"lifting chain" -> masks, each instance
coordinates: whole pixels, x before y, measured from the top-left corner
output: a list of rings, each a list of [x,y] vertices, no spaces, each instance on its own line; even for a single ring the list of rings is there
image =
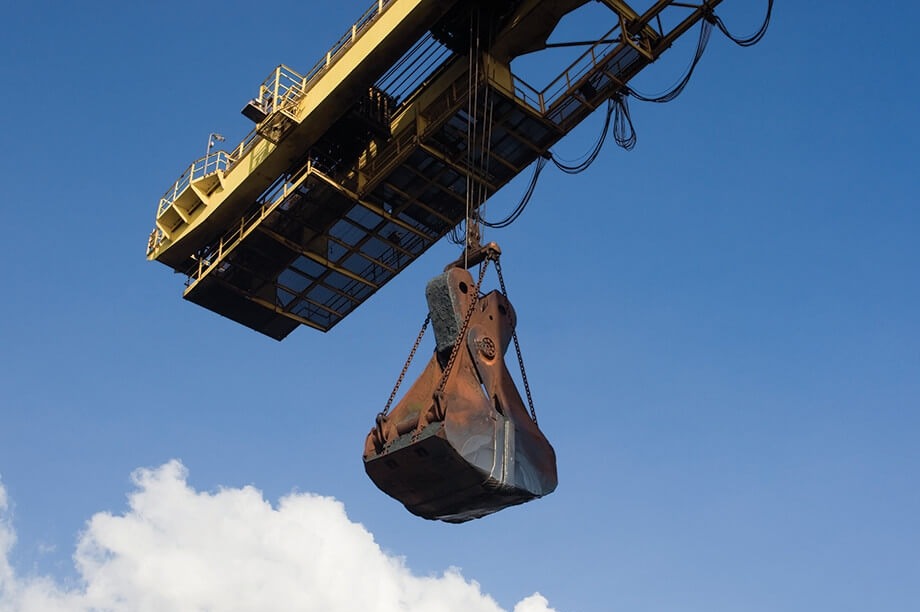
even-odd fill
[[[497,256],[490,253],[482,263],[478,280],[473,290],[473,296],[468,310],[451,352],[448,362],[444,370],[437,389],[437,393],[443,392],[450,372],[456,359],[461,341],[467,330],[478,300],[479,290],[483,280],[488,262]],[[431,319],[430,312],[426,317],[419,333],[410,351],[408,358],[401,371],[385,406],[383,410],[379,413],[377,418],[378,422],[387,415],[424,336]]]
[[[523,383],[527,399],[531,417],[534,423],[537,424],[537,419],[533,402],[531,390],[529,385],[518,338],[515,327],[512,331],[512,335],[520,369]],[[500,261],[496,258],[495,265],[497,274],[502,294],[503,294],[507,300],[508,296],[501,269]]]
[[[424,321],[421,329],[410,352],[406,362],[401,371],[395,385],[383,410],[378,414],[378,418],[386,416],[395,398],[419,346],[424,336],[431,319],[430,313]]]
[[[446,384],[460,350],[464,338],[468,330],[471,319],[479,300],[479,293],[489,262],[494,260],[497,275],[502,293],[507,299],[508,295],[499,258],[494,254],[490,252],[480,266],[479,277],[472,291],[470,303],[447,362],[445,366],[435,394],[443,393]],[[378,421],[388,413],[420,344],[431,321],[430,313],[425,319],[406,361],[384,408],[378,415]],[[537,421],[534,405],[516,329],[512,329],[512,336],[531,417],[536,425]]]
[[[469,324],[479,299],[479,292],[489,261],[495,258],[497,266],[497,259],[494,254],[490,252],[486,256],[480,267],[479,277],[472,291],[472,295],[469,306],[454,344],[438,385],[435,395],[439,395],[443,392],[453,366],[465,337],[468,330]]]

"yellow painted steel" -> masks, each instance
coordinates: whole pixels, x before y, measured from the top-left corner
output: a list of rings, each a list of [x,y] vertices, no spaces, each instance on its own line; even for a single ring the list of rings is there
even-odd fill
[[[381,68],[393,64],[440,17],[454,5],[454,0],[379,0],[346,37],[348,41],[326,54],[324,68],[312,79],[301,77],[301,86],[289,88],[292,103],[288,108],[275,111],[292,123],[278,145],[259,134],[250,135],[232,154],[219,152],[194,164],[172,188],[173,196],[162,199],[148,257],[181,271],[194,264],[192,257],[203,245],[217,237],[257,199],[290,165],[290,159],[299,157],[379,75]],[[276,82],[294,71],[278,69]],[[214,168],[214,173],[196,172],[197,168]],[[265,121],[271,122],[278,117],[269,116]]]
[[[159,201],[155,228],[148,241],[147,256],[189,276],[184,297],[279,340],[300,324],[327,331],[462,220],[470,189],[492,194],[500,189],[609,98],[622,91],[628,81],[657,58],[722,0],[692,3],[657,0],[641,14],[623,0],[598,0],[613,13],[612,28],[544,87],[534,87],[512,73],[511,62],[516,56],[541,50],[560,19],[591,0],[520,0],[506,17],[496,39],[473,61],[463,56],[462,42],[445,54],[436,69],[413,86],[385,116],[385,130],[363,142],[331,172],[312,157],[334,128],[356,120],[347,115],[388,70],[443,22],[457,23],[453,8],[466,10],[465,0],[377,0],[311,71],[303,75],[282,64],[270,73],[244,112],[258,125],[232,152],[215,151],[191,164]],[[488,115],[514,150],[482,152],[493,162],[488,175],[472,171],[463,153],[475,146],[462,124],[472,100],[497,100],[496,115]],[[306,211],[308,200],[315,209],[302,215],[325,215],[323,222],[288,217],[288,209]],[[346,242],[332,229],[346,225],[361,234]],[[305,279],[305,268],[317,268],[304,287],[291,286]],[[452,187],[458,175],[470,181],[465,188]],[[363,215],[379,225],[356,226]],[[301,225],[283,230],[279,218]],[[477,84],[472,81],[470,68],[477,65]]]

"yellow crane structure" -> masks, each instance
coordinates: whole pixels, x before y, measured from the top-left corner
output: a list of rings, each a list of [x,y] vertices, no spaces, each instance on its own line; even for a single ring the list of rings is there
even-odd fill
[[[764,26],[750,38],[734,38],[713,11],[722,0],[377,0],[312,69],[303,75],[281,64],[266,78],[242,112],[256,127],[233,151],[213,150],[210,138],[206,156],[193,162],[160,199],[146,256],[188,276],[185,298],[279,341],[300,325],[328,331],[436,242],[464,226],[464,255],[425,287],[429,313],[388,401],[365,439],[363,460],[369,478],[416,515],[458,524],[550,494],[557,486],[555,452],[538,425],[516,332],[516,315],[504,287],[497,244],[479,244],[479,226],[500,227],[511,223],[522,211],[547,160],[575,174],[595,159],[611,126],[618,144],[630,149],[636,140],[625,98],[665,102],[677,96],[690,78],[715,25],[742,47],[756,43],[764,34],[773,8],[770,0]],[[600,3],[611,25],[599,39],[561,44],[586,49],[543,86],[526,82],[511,69],[515,58],[561,45],[547,42],[561,19],[592,1]],[[628,83],[698,22],[700,38],[688,72],[669,93],[652,98],[637,93]],[[602,105],[607,114],[601,139],[582,165],[568,166],[553,158],[550,148]],[[523,202],[504,220],[489,222],[478,213],[488,199],[531,164],[536,168]],[[399,387],[429,323],[437,346],[419,378],[394,406]],[[503,359],[513,344],[527,398],[526,406]],[[502,290],[483,294],[481,288],[488,264],[493,263]],[[481,263],[476,281],[467,268]]]
[[[669,48],[676,39],[709,15],[722,0],[689,2],[651,1],[597,0],[610,11],[610,30],[545,85],[529,84],[511,71],[514,58],[542,50],[559,20],[591,0],[377,0],[311,70],[301,74],[282,64],[270,73],[243,112],[256,126],[232,151],[214,150],[191,164],[158,201],[154,229],[147,244],[147,257],[188,276],[184,298],[280,341],[299,325],[327,331],[466,218],[473,193],[475,208],[538,159],[548,157],[550,148],[601,105],[626,91],[630,80]],[[487,129],[469,129],[476,117]]]

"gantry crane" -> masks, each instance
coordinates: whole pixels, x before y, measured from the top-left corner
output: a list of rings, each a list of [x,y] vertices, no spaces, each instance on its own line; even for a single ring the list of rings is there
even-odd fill
[[[146,256],[188,276],[184,298],[280,341],[301,324],[327,332],[441,238],[465,223],[465,259],[432,281],[426,293],[438,347],[421,377],[389,414],[396,390],[365,441],[365,468],[376,484],[420,516],[460,522],[544,495],[556,487],[555,455],[513,385],[502,358],[514,335],[515,314],[504,292],[479,296],[485,265],[498,259],[497,245],[478,245],[478,208],[527,167],[552,158],[551,147],[596,110],[607,105],[607,126],[614,111],[629,120],[624,97],[635,94],[628,83],[697,23],[702,23],[693,72],[713,24],[730,36],[714,12],[720,0],[377,0],[308,72],[301,74],[282,64],[271,72],[242,111],[255,127],[232,151],[214,150],[191,164],[160,198]],[[610,28],[546,84],[527,83],[512,71],[513,59],[549,48],[548,39],[561,19],[591,1],[608,8]],[[464,268],[483,262],[477,283]],[[767,22],[757,35],[734,42],[747,45],[762,37]],[[672,93],[655,100],[664,101],[684,87],[685,78]]]
[[[641,13],[622,0],[601,0],[611,10],[611,30],[546,85],[527,84],[510,70],[513,58],[540,50],[560,19],[590,0],[377,0],[313,68],[302,75],[283,65],[272,71],[243,112],[256,126],[232,151],[216,150],[192,163],[160,199],[146,256],[188,276],[185,298],[278,340],[302,324],[326,332],[463,220],[469,191],[491,195],[551,149],[561,138],[623,88],[722,0],[692,3],[656,1]],[[472,143],[467,126],[469,101],[491,102],[489,141]],[[491,34],[471,63],[468,53],[471,10],[485,3],[483,29]],[[470,173],[467,151],[476,146],[488,158],[487,171]],[[471,92],[471,66],[477,66],[479,78]]]

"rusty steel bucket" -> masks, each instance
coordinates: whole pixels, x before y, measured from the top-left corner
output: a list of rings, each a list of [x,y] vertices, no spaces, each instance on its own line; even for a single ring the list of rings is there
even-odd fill
[[[512,339],[516,320],[514,309],[502,293],[495,291],[480,297],[470,274],[463,268],[452,268],[429,283],[426,291],[437,347],[422,374],[390,412],[378,415],[376,426],[367,435],[363,458],[367,474],[381,490],[404,504],[409,511],[423,518],[460,523],[547,495],[557,487],[555,452],[525,407],[506,366],[503,357]]]

